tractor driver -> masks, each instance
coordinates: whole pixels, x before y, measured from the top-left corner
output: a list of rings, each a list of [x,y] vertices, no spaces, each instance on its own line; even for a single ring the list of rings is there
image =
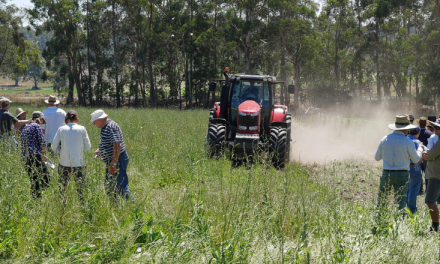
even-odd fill
[[[245,98],[247,100],[253,100],[258,103],[259,103],[259,99],[258,95],[259,93],[259,89],[253,85],[255,84],[253,83],[251,83],[251,87],[248,89],[247,90]]]

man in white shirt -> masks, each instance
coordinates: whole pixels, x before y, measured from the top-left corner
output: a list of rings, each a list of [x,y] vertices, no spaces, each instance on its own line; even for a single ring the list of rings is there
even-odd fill
[[[421,161],[423,149],[422,145],[416,150],[413,141],[407,137],[407,135],[410,129],[416,128],[416,126],[411,124],[407,115],[397,115],[395,124],[390,124],[389,128],[394,131],[390,134],[382,138],[375,155],[376,162],[377,161],[383,160],[383,172],[380,181],[378,204],[379,210],[384,207],[387,195],[388,195],[391,189],[393,189],[396,202],[399,210],[405,209],[406,199],[408,189],[409,181],[410,159],[414,163],[418,163]]]
[[[66,113],[64,110],[57,108],[57,106],[60,102],[55,96],[51,95],[50,94],[49,100],[45,100],[45,103],[47,103],[49,107],[49,108],[44,111],[43,112],[45,118],[46,124],[45,133],[45,137],[48,147],[49,150],[51,146],[56,133],[60,127],[64,125],[65,121]]]

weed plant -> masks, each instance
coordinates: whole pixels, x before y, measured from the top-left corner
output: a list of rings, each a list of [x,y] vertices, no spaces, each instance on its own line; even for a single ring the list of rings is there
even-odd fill
[[[391,203],[378,226],[376,219],[377,213],[375,207],[380,168],[367,162],[357,160],[305,167],[295,163],[288,164],[284,171],[278,171],[264,162],[232,167],[229,158],[208,159],[204,146],[209,112],[202,110],[187,111],[132,109],[105,109],[109,116],[121,126],[130,160],[128,172],[130,187],[136,201],[122,202],[115,207],[106,195],[104,187],[104,164],[93,158],[93,151],[87,152],[86,161],[87,186],[85,192],[85,206],[80,203],[75,190],[73,178],[67,192],[67,203],[63,203],[58,191],[56,170],[51,172],[51,185],[37,202],[30,196],[30,183],[20,157],[20,152],[2,143],[0,151],[0,262],[89,263],[347,263],[436,263],[440,262],[439,238],[437,234],[428,234],[430,218],[419,197],[419,212],[402,219]],[[95,109],[77,108],[81,124],[86,127],[92,143],[92,151],[98,147],[100,131],[90,123],[90,115]],[[30,111],[43,110],[45,106],[29,105],[12,105]],[[57,165],[56,155],[51,157]]]

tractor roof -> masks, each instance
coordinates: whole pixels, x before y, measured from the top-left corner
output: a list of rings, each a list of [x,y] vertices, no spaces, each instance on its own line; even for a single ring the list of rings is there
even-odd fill
[[[272,78],[269,80],[273,82],[276,81],[276,77],[274,76],[267,75],[261,74],[241,73],[237,73],[235,74],[231,74],[229,78],[234,79],[235,79],[238,77],[240,77],[240,79],[261,80]]]

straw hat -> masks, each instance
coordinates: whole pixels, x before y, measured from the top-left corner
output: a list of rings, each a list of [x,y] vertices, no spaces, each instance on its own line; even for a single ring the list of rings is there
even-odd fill
[[[91,122],[93,123],[95,120],[107,117],[108,116],[103,110],[99,109],[95,111],[91,114]]]
[[[409,121],[409,119],[407,115],[397,115],[396,117],[396,121],[394,124],[390,124],[388,127],[392,130],[403,130],[412,129],[417,127],[416,125],[412,125]]]
[[[49,104],[53,104],[56,105],[60,103],[59,99],[58,101],[56,97],[57,96],[51,95],[49,96],[49,100],[45,100],[45,103]]]
[[[430,121],[425,117],[420,117],[420,119],[417,119],[417,123],[420,127],[420,121],[426,121],[426,126],[428,126]]]
[[[20,108],[18,108],[15,112],[17,119],[18,117],[19,116],[24,113],[25,114],[29,113],[27,112],[29,111],[25,111]]]

